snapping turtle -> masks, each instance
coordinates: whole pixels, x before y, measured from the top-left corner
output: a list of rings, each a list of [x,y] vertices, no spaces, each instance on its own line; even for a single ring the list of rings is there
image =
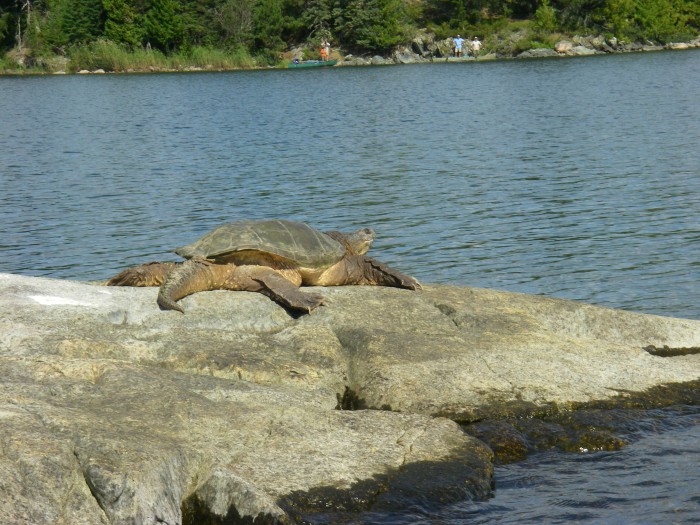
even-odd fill
[[[284,220],[234,221],[220,226],[193,243],[175,250],[177,254],[188,260],[183,263],[150,263],[126,270],[107,282],[112,286],[161,286],[157,301],[161,308],[185,312],[176,301],[193,293],[209,290],[242,290],[262,293],[288,308],[309,312],[324,302],[322,296],[298,290],[301,285],[315,286],[362,285],[391,286],[414,290],[421,287],[416,280],[364,255],[368,250],[375,236],[373,229],[364,229],[348,234],[337,232],[320,232],[303,223]]]

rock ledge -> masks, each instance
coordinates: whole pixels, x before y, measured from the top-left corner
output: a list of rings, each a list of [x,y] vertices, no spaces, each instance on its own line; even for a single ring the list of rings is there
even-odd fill
[[[0,417],[4,429],[0,437],[0,522],[6,524],[132,524],[224,522],[292,522],[330,507],[350,512],[402,508],[410,501],[442,502],[487,497],[491,489],[493,454],[483,442],[463,432],[458,423],[552,409],[565,410],[582,403],[607,402],[670,383],[688,383],[700,379],[700,321],[637,314],[554,299],[473,288],[430,286],[419,292],[370,287],[319,288],[330,304],[297,319],[262,295],[211,291],[184,299],[187,314],[160,311],[155,305],[156,289],[111,288],[74,282],[0,274],[0,373]]]

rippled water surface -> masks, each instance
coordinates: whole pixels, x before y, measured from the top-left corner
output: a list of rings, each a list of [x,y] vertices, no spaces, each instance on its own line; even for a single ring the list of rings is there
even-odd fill
[[[223,222],[239,219],[279,217],[306,221],[323,229],[350,229],[369,225],[379,232],[372,254],[427,283],[450,283],[548,295],[644,312],[700,319],[700,54],[699,50],[589,58],[292,71],[283,70],[205,74],[120,75],[0,78],[0,271],[79,280],[106,279],[128,266],[155,259],[177,259],[170,251]],[[555,454],[556,466],[589,472],[581,479],[549,466],[547,456],[512,468],[513,474],[541,467],[532,497],[541,502],[522,520],[562,520],[562,504],[584,484],[607,479],[609,461]],[[497,497],[479,511],[487,515],[510,490],[506,473]],[[644,503],[673,516],[674,497]],[[697,425],[673,435],[673,439],[698,441]],[[682,480],[689,487],[700,486],[697,468]],[[697,466],[698,454],[686,456]]]
[[[556,523],[560,524],[591,523],[628,525],[633,524],[697,524],[700,520],[700,488],[698,484],[700,465],[700,409],[696,407],[668,411],[646,421],[644,435],[621,451],[575,454],[547,453],[535,456],[524,462],[499,468],[497,475],[497,496],[488,502],[456,505],[441,515],[447,522],[460,523],[489,524]]]
[[[0,137],[2,253],[0,271],[76,279],[105,279],[126,266],[155,258],[175,258],[169,252],[222,222],[242,218],[282,217],[305,220],[324,228],[374,227],[379,235],[373,253],[425,281],[492,287],[575,299],[643,311],[700,318],[700,96],[700,51],[577,59],[298,71],[241,72],[216,74],[0,78]]]

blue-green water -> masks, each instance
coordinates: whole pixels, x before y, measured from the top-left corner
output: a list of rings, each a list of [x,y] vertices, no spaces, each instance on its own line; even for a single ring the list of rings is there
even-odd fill
[[[556,296],[642,312],[700,319],[700,50],[588,58],[291,71],[282,70],[207,74],[118,75],[0,78],[0,271],[81,280],[106,279],[127,266],[155,259],[175,259],[170,249],[188,243],[215,225],[235,219],[280,217],[306,221],[323,229],[376,228],[378,235],[372,254],[427,283],[450,283]],[[511,501],[532,498],[533,511],[510,523],[557,522],[561,509],[557,503],[580,491],[580,482],[551,469],[549,461],[587,465],[587,480],[608,480],[605,460],[556,454],[531,464],[560,497],[544,496],[525,473],[515,489],[498,489],[495,499],[479,508],[461,506],[464,519],[487,515],[490,522],[507,522]],[[578,522],[623,523],[601,508],[593,519],[574,507]],[[690,490],[700,484],[698,468],[676,481]],[[665,437],[686,431],[697,443],[698,425],[679,431],[671,424]],[[650,502],[663,515],[675,499]],[[623,460],[643,464],[647,452]],[[690,517],[700,522],[697,498]],[[636,523],[665,523],[659,516],[646,522],[643,516]],[[432,516],[456,524],[461,518]],[[687,456],[697,466],[698,454]]]

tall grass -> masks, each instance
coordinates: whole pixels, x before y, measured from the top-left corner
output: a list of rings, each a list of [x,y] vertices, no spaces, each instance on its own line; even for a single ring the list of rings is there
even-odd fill
[[[245,49],[239,49],[232,51],[227,51],[206,47],[195,47],[187,52],[172,56],[173,66],[179,69],[185,67],[194,67],[204,69],[223,70],[232,69],[251,68],[256,65],[254,60]]]
[[[205,47],[196,47],[170,55],[166,55],[155,49],[136,48],[132,50],[108,40],[100,40],[90,44],[73,47],[69,53],[71,71],[90,70],[102,69],[109,72],[140,71],[164,71],[194,69],[219,70],[250,68],[255,67],[255,60],[244,50],[227,51]]]
[[[163,68],[167,66],[167,59],[162,53],[156,50],[135,49],[131,51],[122,46],[106,40],[99,40],[86,45],[72,47],[69,52],[70,68],[73,71],[102,69],[108,71],[146,70],[153,68]]]

